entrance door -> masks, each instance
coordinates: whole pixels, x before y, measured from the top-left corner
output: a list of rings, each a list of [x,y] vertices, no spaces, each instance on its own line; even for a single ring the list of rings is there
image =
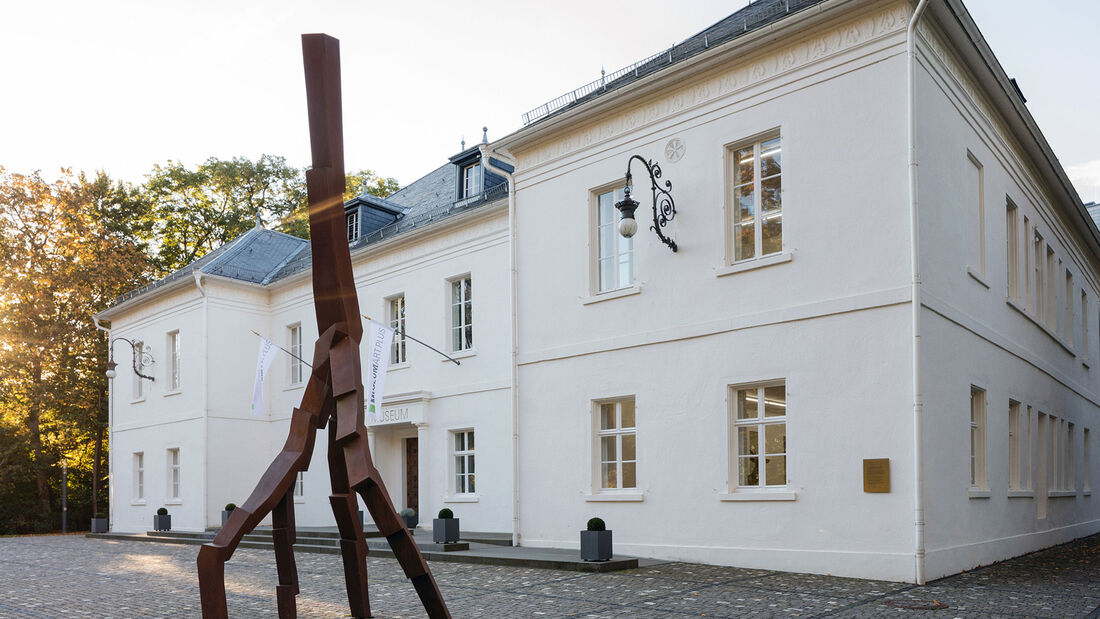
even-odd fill
[[[418,518],[420,515],[418,496],[418,438],[407,438],[405,441],[405,453],[406,487],[405,491],[406,499],[406,507],[410,508],[416,511]]]

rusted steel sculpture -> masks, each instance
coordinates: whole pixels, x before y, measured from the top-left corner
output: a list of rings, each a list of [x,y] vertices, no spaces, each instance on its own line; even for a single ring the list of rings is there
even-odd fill
[[[364,390],[361,377],[360,344],[363,331],[344,226],[343,194],[345,183],[342,138],[342,120],[338,40],[327,35],[311,34],[302,36],[313,168],[307,172],[314,294],[319,337],[316,343],[312,370],[299,408],[293,411],[288,439],[246,502],[235,510],[210,544],[202,545],[197,560],[203,616],[208,619],[227,618],[223,568],[241,540],[270,512],[273,519],[273,538],[278,577],[276,592],[279,618],[296,617],[295,597],[299,590],[293,551],[295,530],[292,492],[297,473],[308,468],[317,432],[331,422],[328,433],[328,461],[332,491],[330,501],[341,537],[340,544],[351,614],[356,617],[370,617],[366,564],[367,546],[358,517],[354,491],[361,495],[370,514],[414,586],[430,618],[450,618],[440,592],[413,538],[395,509],[369,452],[364,416]]]

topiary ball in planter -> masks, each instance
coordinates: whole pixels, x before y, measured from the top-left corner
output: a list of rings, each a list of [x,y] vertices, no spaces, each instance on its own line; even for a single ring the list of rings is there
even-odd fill
[[[454,518],[452,510],[444,508],[439,511],[438,518],[433,520],[433,541],[437,543],[459,542],[459,523],[460,519]]]
[[[226,504],[224,509],[221,513],[221,523],[223,528],[237,506],[231,502]]]
[[[612,557],[612,531],[606,529],[606,524],[601,518],[593,517],[587,523],[586,530],[580,532],[581,559],[585,561],[609,561]]]
[[[96,512],[91,520],[90,533],[107,533],[109,528],[108,523],[108,518],[102,512]]]
[[[168,513],[167,509],[163,507],[157,509],[157,513],[154,516],[154,531],[171,531],[171,517]]]
[[[399,514],[402,518],[407,528],[412,532],[418,524],[418,518],[415,510],[408,508],[400,510]]]

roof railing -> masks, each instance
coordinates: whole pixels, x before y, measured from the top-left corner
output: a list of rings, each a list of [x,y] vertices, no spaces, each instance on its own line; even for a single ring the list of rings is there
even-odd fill
[[[667,57],[667,63],[661,63],[660,67],[672,63],[672,47],[609,74],[602,75],[600,79],[593,81],[556,98],[522,115],[522,121],[525,126],[562,108],[598,90],[603,90],[612,82],[631,73],[637,77],[640,69],[646,65]]]

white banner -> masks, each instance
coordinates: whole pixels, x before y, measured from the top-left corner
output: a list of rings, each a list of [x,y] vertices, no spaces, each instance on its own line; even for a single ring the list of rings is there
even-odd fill
[[[368,422],[376,419],[377,413],[381,411],[384,392],[384,383],[390,359],[390,353],[395,330],[388,326],[368,319],[366,326],[368,333],[365,355],[366,365],[363,379],[365,391],[364,397],[366,413]]]
[[[254,416],[259,416],[263,414],[263,385],[264,379],[279,349],[275,343],[260,335],[260,347],[256,370],[255,382],[250,413]]]

